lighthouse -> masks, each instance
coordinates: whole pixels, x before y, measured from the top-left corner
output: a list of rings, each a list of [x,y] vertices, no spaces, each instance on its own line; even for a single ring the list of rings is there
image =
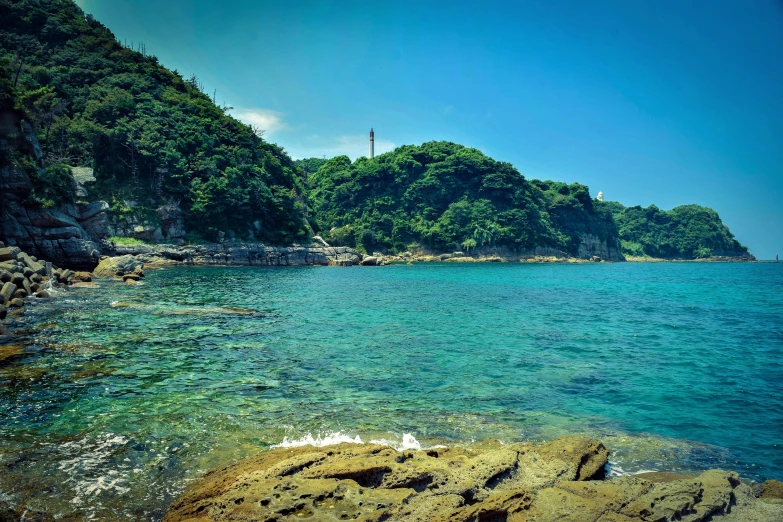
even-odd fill
[[[374,132],[372,128],[371,127],[369,138],[369,157],[370,159],[374,158]]]

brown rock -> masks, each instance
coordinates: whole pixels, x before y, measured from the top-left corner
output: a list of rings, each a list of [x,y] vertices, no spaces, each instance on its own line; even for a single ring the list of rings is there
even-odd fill
[[[122,276],[123,280],[127,282],[129,280],[139,281],[141,278],[141,276],[137,274],[133,273],[134,274],[126,274]]]
[[[8,303],[10,308],[11,307],[16,308],[20,308],[24,306],[24,302],[23,299],[19,298],[14,298]]]
[[[783,499],[783,482],[775,480],[767,480],[762,484],[761,488],[760,497],[766,499]]]
[[[91,274],[87,272],[76,272],[73,276],[73,281],[76,282],[91,282],[92,278]]]
[[[139,261],[134,257],[130,255],[123,256],[113,257],[102,259],[97,267],[93,270],[93,276],[97,278],[109,278],[114,276],[134,273],[137,268],[142,269],[143,263]]]
[[[164,521],[233,519],[242,520],[283,520],[288,516],[318,520],[413,520],[424,521],[511,520],[510,516],[521,516],[535,503],[535,494],[515,479],[522,471],[520,457],[527,456],[530,462],[550,459],[557,462],[552,466],[539,466],[533,473],[540,481],[555,484],[592,471],[584,465],[600,458],[602,444],[578,436],[536,446],[491,444],[475,449],[450,448],[399,452],[391,448],[374,445],[343,444],[321,448],[305,447],[276,450],[247,459],[227,468],[210,473],[173,504]],[[558,491],[555,496],[577,496],[565,491]],[[548,472],[548,477],[538,476]]]
[[[126,285],[131,286],[137,285],[138,283],[138,281],[134,279],[126,279],[125,281]]]
[[[3,362],[9,359],[23,354],[23,345],[0,345],[0,362]]]
[[[735,473],[712,469],[697,476],[657,473],[606,480],[573,480],[599,474],[598,465],[607,450],[597,441],[580,437],[565,437],[546,444],[513,444],[483,443],[471,449],[453,448],[399,452],[379,445],[342,444],[323,448],[305,447],[276,449],[211,472],[190,486],[187,492],[171,506],[163,521],[254,520],[282,521],[304,519],[322,521],[354,520],[365,521],[469,522],[490,521],[523,522],[669,522],[673,521],[692,522],[778,522],[783,519],[783,506],[754,498],[748,485],[741,484]],[[768,482],[764,487],[777,496],[780,483]]]

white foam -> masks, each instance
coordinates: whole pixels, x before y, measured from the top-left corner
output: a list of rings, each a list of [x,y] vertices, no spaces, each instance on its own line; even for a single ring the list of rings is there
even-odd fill
[[[631,476],[643,473],[647,473],[656,472],[660,470],[648,469],[642,469],[631,471],[627,471],[620,466],[618,462],[609,461],[608,466],[608,475],[612,477]]]
[[[288,448],[304,446],[308,445],[316,447],[321,447],[343,443],[349,443],[362,444],[363,442],[359,436],[351,437],[338,431],[322,435],[318,434],[315,438],[309,433],[299,438],[290,438],[286,436],[281,443],[271,446],[274,448]]]
[[[271,446],[274,448],[290,448],[310,445],[316,447],[321,447],[343,443],[363,444],[365,443],[359,435],[352,437],[339,431],[314,435],[308,433],[301,437],[297,438],[290,438],[286,436],[281,443]],[[391,438],[371,439],[368,443],[388,446],[398,451],[409,450],[431,449],[429,448],[423,448],[420,442],[410,433],[404,433],[401,439]],[[441,448],[444,446],[434,446],[431,448]]]
[[[55,284],[56,281],[54,277],[52,277],[44,283],[42,287],[42,290],[46,291],[49,295],[53,297],[57,295],[65,294],[67,292],[64,290],[56,287]]]
[[[409,450],[419,450],[423,448],[420,443],[412,434],[406,433],[403,436],[401,441],[385,439],[376,439],[369,441],[373,444],[383,445],[391,447],[398,451]]]

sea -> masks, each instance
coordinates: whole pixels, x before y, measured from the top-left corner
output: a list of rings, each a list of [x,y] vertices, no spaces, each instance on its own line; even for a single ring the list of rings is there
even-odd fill
[[[611,451],[608,476],[660,470],[690,473],[713,468],[736,470],[746,480],[783,479],[783,263],[695,263],[481,264],[422,263],[372,267],[185,267],[151,271],[139,286],[100,279],[100,288],[71,289],[32,303],[9,323],[17,335],[3,342],[21,345],[21,354],[0,363],[0,501],[65,519],[160,520],[172,500],[205,471],[275,447],[344,442],[386,444],[399,449],[471,444],[491,438],[505,442],[550,440],[568,433],[599,438]]]

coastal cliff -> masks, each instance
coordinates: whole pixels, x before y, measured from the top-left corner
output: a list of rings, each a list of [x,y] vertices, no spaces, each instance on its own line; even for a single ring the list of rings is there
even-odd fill
[[[310,244],[283,246],[272,246],[259,243],[230,242],[226,243],[185,246],[133,244],[127,245],[107,243],[106,251],[116,256],[132,256],[144,263],[145,267],[157,267],[183,265],[272,266],[331,265],[348,266],[359,264],[362,258],[355,250],[345,247],[331,247],[314,243]]]

